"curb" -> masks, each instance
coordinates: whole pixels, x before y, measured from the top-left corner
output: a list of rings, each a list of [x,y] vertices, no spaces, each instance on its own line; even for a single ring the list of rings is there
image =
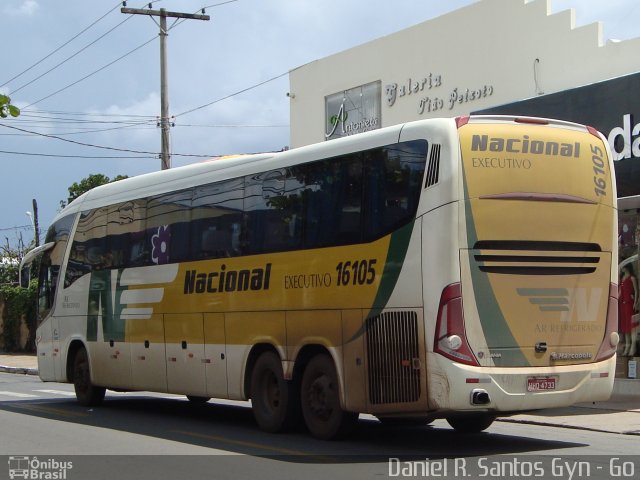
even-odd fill
[[[23,375],[33,375],[38,376],[38,370],[33,368],[16,367],[4,366],[0,365],[0,373],[25,374]]]
[[[543,420],[523,419],[518,419],[507,417],[499,417],[495,420],[507,423],[513,423],[552,427],[596,432],[613,434],[626,435],[640,436],[640,431],[619,431],[608,429],[603,429],[579,425],[561,424]]]

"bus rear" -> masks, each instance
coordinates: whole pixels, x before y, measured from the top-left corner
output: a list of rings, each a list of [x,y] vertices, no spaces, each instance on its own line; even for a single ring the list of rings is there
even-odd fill
[[[460,283],[451,284],[442,292],[434,342],[438,366],[449,379],[449,391],[432,397],[436,408],[463,411],[505,412],[561,406],[584,401],[606,400],[611,393],[615,368],[615,350],[617,343],[617,294],[616,189],[607,142],[593,129],[569,123],[526,118],[467,117],[458,120],[461,155],[459,226]]]

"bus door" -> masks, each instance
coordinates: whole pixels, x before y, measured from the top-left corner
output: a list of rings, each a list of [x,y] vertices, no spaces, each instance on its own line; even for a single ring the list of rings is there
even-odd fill
[[[205,367],[207,396],[218,398],[227,398],[228,394],[226,359],[225,319],[223,313],[206,313],[204,316],[204,326],[205,356],[203,360]]]
[[[137,389],[163,392],[167,392],[167,385],[163,318],[162,314],[152,314],[147,318],[136,318],[132,314],[127,321],[127,339],[131,347],[131,369],[132,383]]]

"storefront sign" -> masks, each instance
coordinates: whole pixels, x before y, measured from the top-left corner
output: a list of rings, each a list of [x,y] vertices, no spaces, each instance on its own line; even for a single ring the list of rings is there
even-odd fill
[[[640,123],[636,123],[632,129],[632,114],[628,113],[622,116],[622,126],[614,127],[609,133],[608,138],[612,151],[614,160],[618,160],[629,159],[633,157],[640,158]]]
[[[640,73],[633,74],[593,84],[484,110],[473,112],[479,114],[495,114],[526,115],[560,119],[592,126],[602,132],[610,144],[615,164],[618,197],[623,197],[640,195],[640,94]]]
[[[417,102],[417,110],[419,115],[445,110],[452,110],[457,106],[476,101],[493,95],[494,89],[493,85],[484,85],[477,87],[455,87],[445,94],[442,90],[443,78],[441,74],[429,73],[424,76],[416,78],[410,78],[401,83],[390,83],[385,86],[386,103],[389,108],[393,107],[402,99],[411,97]]]
[[[381,95],[381,82],[377,81],[325,97],[325,139],[329,140],[381,128],[381,115],[380,111]]]

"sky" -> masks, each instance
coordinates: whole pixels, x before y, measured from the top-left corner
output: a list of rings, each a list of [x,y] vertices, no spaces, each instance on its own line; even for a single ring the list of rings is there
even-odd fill
[[[68,194],[68,187],[91,174],[134,176],[160,169],[160,131],[156,124],[160,109],[159,27],[150,16],[121,14],[121,3],[113,0],[0,0],[1,40],[0,93],[7,94],[22,111],[21,117],[0,120],[0,245],[16,246],[20,238],[27,245],[33,240],[32,199],[37,199],[41,238]],[[153,3],[154,9],[197,14],[203,6],[211,20],[168,21],[170,29],[167,41],[171,135],[172,166],[176,167],[219,155],[280,150],[289,144],[288,72],[296,67],[467,6],[478,0],[322,0],[161,0]],[[574,7],[577,27],[601,20],[605,39],[640,38],[640,3],[636,0],[549,0],[552,14]],[[127,8],[149,7],[140,0],[127,0]]]

